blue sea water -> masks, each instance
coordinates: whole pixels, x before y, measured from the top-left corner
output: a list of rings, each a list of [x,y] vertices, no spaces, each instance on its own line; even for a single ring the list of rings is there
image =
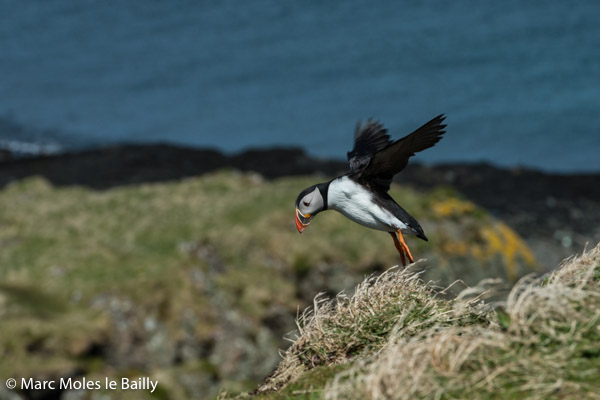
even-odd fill
[[[600,171],[600,1],[457,1],[427,0],[416,2],[347,0],[343,2],[260,0],[252,1],[154,1],[52,0],[44,1],[0,0],[0,146],[30,151],[53,151],[118,143],[164,142],[221,149],[230,152],[248,148],[280,145],[301,146],[317,157],[343,158],[351,146],[355,121],[372,117],[380,119],[397,139],[441,112],[448,114],[448,134],[436,147],[417,155],[422,162],[465,161],[486,161],[505,166],[520,165],[561,172]]]

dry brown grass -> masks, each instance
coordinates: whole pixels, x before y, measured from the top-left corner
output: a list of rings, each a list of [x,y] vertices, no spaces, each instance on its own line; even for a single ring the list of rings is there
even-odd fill
[[[486,305],[481,300],[494,289],[494,282],[487,282],[480,288],[467,288],[454,300],[444,299],[412,271],[393,268],[378,277],[370,277],[357,287],[353,297],[342,294],[330,301],[318,295],[312,308],[298,316],[298,334],[277,370],[258,390],[264,398],[389,399],[492,399],[600,398],[600,244],[592,250],[566,261],[553,273],[546,277],[522,279],[499,306]],[[324,384],[318,384],[312,371],[314,367]],[[297,389],[310,387],[310,394]],[[337,366],[328,371],[327,366]]]
[[[600,264],[600,245],[581,256],[568,260],[555,272],[544,279],[523,279],[512,289],[503,308],[485,314],[491,323],[460,326],[440,321],[413,335],[408,335],[401,329],[395,329],[381,350],[354,363],[353,367],[337,375],[329,384],[325,393],[326,399],[406,399],[429,398],[510,399],[583,398],[600,399],[600,293],[599,286]]]
[[[356,289],[352,297],[342,293],[332,300],[327,299],[320,295],[316,297],[312,308],[308,309],[297,318],[298,336],[293,340],[293,344],[284,354],[284,359],[276,371],[259,389],[259,393],[277,390],[309,369],[322,365],[336,365],[351,362],[371,353],[377,353],[386,346],[386,341],[389,336],[398,337],[411,337],[438,326],[460,326],[485,321],[483,317],[485,311],[476,305],[477,299],[454,301],[446,300],[436,294],[432,285],[422,283],[418,274],[410,270],[395,267],[380,275],[368,277]]]

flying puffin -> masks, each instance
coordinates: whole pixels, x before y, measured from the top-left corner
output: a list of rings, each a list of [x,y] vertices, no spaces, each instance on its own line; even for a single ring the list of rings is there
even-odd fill
[[[388,194],[393,177],[406,167],[411,156],[418,152],[433,146],[442,138],[446,125],[442,123],[446,117],[442,113],[408,135],[393,142],[381,123],[369,119],[363,127],[360,121],[356,124],[354,147],[347,155],[350,167],[350,172],[333,180],[306,188],[299,195],[295,204],[295,218],[297,230],[301,233],[319,212],[331,209],[339,212],[351,220],[369,228],[387,232],[392,236],[395,246],[399,253],[403,265],[414,262],[411,252],[405,242],[403,235],[409,235],[428,240],[418,222]]]

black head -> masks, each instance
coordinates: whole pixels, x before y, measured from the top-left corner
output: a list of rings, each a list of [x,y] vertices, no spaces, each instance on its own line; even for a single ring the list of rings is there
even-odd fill
[[[303,190],[297,198],[295,205],[296,211],[295,216],[297,229],[301,233],[310,223],[316,214],[327,209],[327,190],[330,182],[321,184],[314,185]]]

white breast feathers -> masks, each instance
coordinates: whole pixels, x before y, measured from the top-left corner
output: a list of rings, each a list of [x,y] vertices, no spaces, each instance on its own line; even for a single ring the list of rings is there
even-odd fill
[[[351,220],[364,226],[374,229],[391,232],[400,229],[404,230],[408,227],[392,214],[374,201],[374,194],[365,187],[345,176],[330,182],[328,193],[328,208],[339,212]]]

